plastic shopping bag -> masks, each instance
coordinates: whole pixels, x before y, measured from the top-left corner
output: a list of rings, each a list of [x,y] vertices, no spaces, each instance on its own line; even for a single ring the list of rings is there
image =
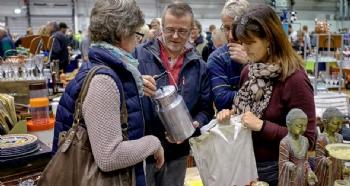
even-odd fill
[[[231,186],[235,185],[239,186],[248,185],[253,181],[257,180],[258,177],[252,141],[251,132],[248,128],[243,128],[240,122],[241,116],[232,116],[229,125],[218,125],[216,119],[212,120],[208,125],[201,129],[202,134],[201,136],[189,139],[195,161],[204,185],[209,186]]]

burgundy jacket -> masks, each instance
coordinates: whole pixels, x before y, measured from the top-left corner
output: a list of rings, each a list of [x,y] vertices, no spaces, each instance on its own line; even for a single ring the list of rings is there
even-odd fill
[[[286,116],[291,109],[296,108],[300,108],[306,113],[308,120],[307,128],[304,136],[308,138],[309,144],[309,149],[314,149],[316,138],[316,122],[314,98],[312,86],[306,74],[303,70],[297,70],[284,81],[278,80],[274,81],[272,97],[261,119],[263,119],[266,123],[262,131],[252,133],[255,156],[257,162],[274,161],[278,161],[279,153],[279,144],[283,137],[287,135],[288,131],[286,125]],[[241,77],[241,85],[248,80],[248,65],[242,70]]]

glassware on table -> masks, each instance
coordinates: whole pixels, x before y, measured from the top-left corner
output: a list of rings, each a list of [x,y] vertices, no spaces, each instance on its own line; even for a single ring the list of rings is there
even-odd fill
[[[44,62],[44,57],[46,57],[42,54],[37,54],[39,55],[35,55],[34,60],[35,58],[34,62],[35,60],[35,64],[39,71],[39,78],[43,78],[43,72],[42,74],[43,70]]]
[[[11,80],[12,76],[12,73],[11,62],[7,60],[5,60],[1,66],[3,70],[4,78],[6,80]]]
[[[13,60],[11,63],[12,69],[14,73],[13,79],[16,80],[20,79],[19,78],[19,72],[20,64],[19,60]]]
[[[30,80],[35,78],[34,77],[33,71],[35,68],[34,59],[32,58],[28,58],[26,59],[25,60],[25,66],[24,64],[26,73],[26,78]]]
[[[5,61],[4,61],[2,57],[0,55],[0,80],[4,80],[5,78],[5,73],[3,69],[3,65]]]

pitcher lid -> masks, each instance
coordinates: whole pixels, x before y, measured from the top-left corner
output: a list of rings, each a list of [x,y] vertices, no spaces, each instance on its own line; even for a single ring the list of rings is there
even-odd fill
[[[176,91],[176,89],[174,85],[167,85],[169,86],[164,86],[158,89],[157,90],[155,96],[152,98],[157,99],[161,99],[165,97],[167,97],[174,94]]]

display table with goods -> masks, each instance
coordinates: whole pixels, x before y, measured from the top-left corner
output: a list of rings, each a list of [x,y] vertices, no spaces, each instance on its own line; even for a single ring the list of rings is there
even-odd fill
[[[53,135],[53,124],[54,120],[50,117],[48,106],[49,103],[48,98],[34,98],[30,99],[29,111],[26,106],[26,110],[19,112],[16,110],[15,103],[15,98],[6,94],[0,94],[0,185],[17,185],[22,182],[35,182],[42,171],[51,158],[51,146]]]
[[[1,150],[0,157],[0,185],[17,185],[23,182],[36,182],[41,173],[51,158],[51,148],[48,147],[34,136],[32,135],[4,135],[0,141],[0,146]],[[2,148],[5,144],[12,144],[12,147]]]
[[[51,159],[51,145],[53,137],[53,120],[48,113],[48,97],[44,101],[39,98],[36,102],[31,99],[30,112],[16,114],[15,103],[13,97],[5,94],[0,94],[0,173],[0,185],[17,185],[22,182],[35,182],[40,174],[44,169],[46,165]]]
[[[43,53],[34,55],[23,54],[15,50],[3,58],[0,58],[0,186],[5,185],[34,185],[37,181],[40,175],[52,157],[51,151],[53,135],[54,117],[57,107],[60,95],[64,90],[65,85],[74,78],[78,70],[75,70],[68,74],[60,73],[58,69],[58,61],[49,62],[47,57]]]

